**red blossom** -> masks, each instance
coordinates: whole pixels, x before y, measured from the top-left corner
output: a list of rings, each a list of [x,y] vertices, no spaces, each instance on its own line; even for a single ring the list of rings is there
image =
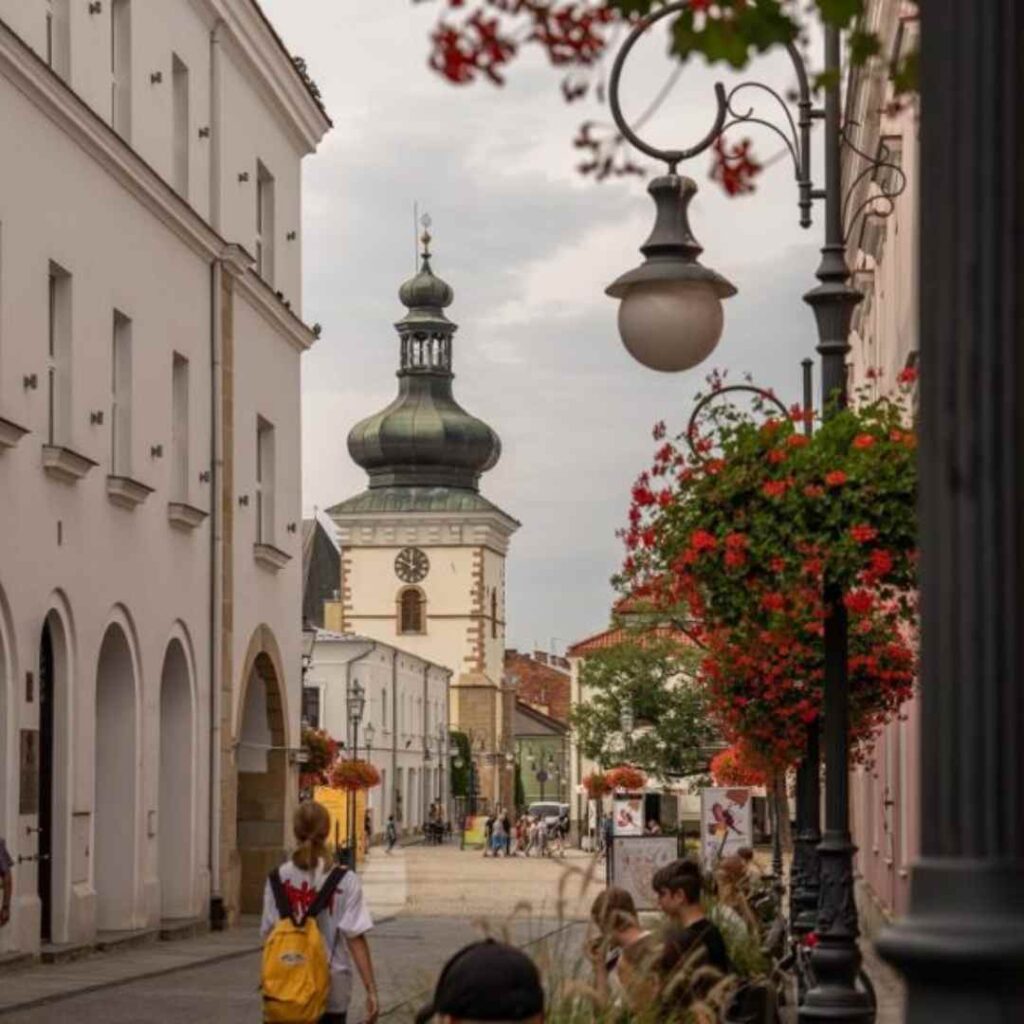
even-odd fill
[[[824,488],[818,485],[807,485],[804,489],[804,493],[806,497],[814,499],[822,497],[826,493]]]
[[[695,530],[691,536],[690,541],[690,546],[697,552],[714,550],[717,546],[717,540],[713,534],[703,530]]]
[[[770,498],[778,498],[784,496],[789,486],[788,481],[784,480],[772,480],[764,483],[761,488],[761,491],[764,496]]]
[[[875,443],[875,437],[869,434],[859,434],[853,440],[852,445],[855,449],[862,450],[872,447]]]
[[[774,465],[780,464],[786,460],[786,454],[784,451],[777,449],[772,449],[768,451],[766,458],[769,462]]]
[[[876,548],[870,552],[870,571],[876,577],[880,578],[887,575],[892,571],[894,564],[894,560],[890,552],[884,549]]]
[[[804,434],[795,433],[788,436],[785,443],[791,448],[800,448],[805,447],[810,444],[810,439]]]
[[[825,474],[825,483],[830,487],[838,487],[844,485],[848,479],[847,474],[841,470],[835,470]]]
[[[917,381],[919,375],[916,367],[908,366],[903,369],[898,375],[897,379],[900,384],[905,385],[911,385]]]
[[[878,529],[868,524],[856,524],[850,528],[850,535],[855,542],[860,543],[867,543],[875,539],[878,535]]]
[[[874,606],[874,599],[871,593],[866,590],[856,590],[846,594],[844,598],[844,603],[848,610],[852,613],[860,615],[866,615],[871,612]]]

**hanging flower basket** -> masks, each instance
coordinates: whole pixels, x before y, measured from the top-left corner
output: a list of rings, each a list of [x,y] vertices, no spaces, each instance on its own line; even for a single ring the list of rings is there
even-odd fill
[[[594,772],[584,778],[582,783],[589,799],[596,800],[601,798],[611,791],[612,788],[606,775],[599,772]]]
[[[331,787],[350,791],[367,790],[380,784],[381,778],[379,771],[369,762],[362,760],[341,760],[331,769],[329,778]]]
[[[331,766],[337,758],[339,744],[325,730],[306,727],[302,731],[302,744],[307,758],[300,776],[300,787],[304,789],[326,784]]]
[[[638,791],[643,789],[647,780],[646,773],[632,765],[621,765],[611,769],[606,776],[607,781],[612,789],[624,791]]]
[[[716,786],[760,787],[766,784],[767,777],[763,761],[741,744],[734,744],[716,755],[710,762],[710,772]]]

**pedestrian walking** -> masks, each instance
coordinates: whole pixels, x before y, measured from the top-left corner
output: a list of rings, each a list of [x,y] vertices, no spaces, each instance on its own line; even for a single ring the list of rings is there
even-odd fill
[[[485,835],[484,856],[486,857],[492,851],[493,845],[494,830],[495,824],[495,816],[490,813],[485,821],[484,831]]]
[[[386,827],[386,853],[391,854],[398,838],[397,827],[395,821],[394,815],[390,815]]]
[[[504,824],[504,819],[499,810],[494,817],[492,829],[492,855],[497,858],[504,848],[507,837]]]
[[[504,853],[506,857],[512,855],[512,820],[506,808],[502,815],[502,820]]]
[[[4,840],[0,837],[0,893],[0,927],[5,926],[10,920],[13,891],[13,872],[14,862]]]
[[[368,853],[370,848],[373,821],[372,816],[372,812],[370,808],[366,808],[364,815],[363,827],[364,845],[364,853]]]
[[[419,1010],[415,1017],[416,1024],[425,1024],[437,1020],[447,1024],[466,1024],[483,1021],[498,1021],[519,1024],[542,1024],[544,1017],[544,994],[538,969],[526,954],[512,946],[488,939],[465,947],[454,955],[442,968],[431,1002]]]
[[[289,1002],[314,998],[321,1006],[320,1024],[344,1024],[352,995],[352,971],[353,963],[366,992],[366,1024],[376,1024],[379,1012],[373,966],[366,935],[373,925],[356,872],[331,864],[325,847],[330,830],[330,818],[323,805],[307,800],[296,809],[292,826],[297,846],[291,857],[272,872],[266,884],[260,934],[265,941],[263,987],[267,1020],[278,1020],[283,1006]],[[319,984],[323,967],[317,968],[316,950],[322,950],[327,971],[326,991],[310,993],[309,979]],[[310,918],[314,918],[322,942],[317,946],[302,946],[311,934],[303,927]]]

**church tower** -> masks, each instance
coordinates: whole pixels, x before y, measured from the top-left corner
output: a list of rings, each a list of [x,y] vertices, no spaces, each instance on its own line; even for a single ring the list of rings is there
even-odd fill
[[[502,448],[495,430],[462,409],[453,396],[453,339],[457,326],[444,313],[455,297],[451,287],[431,271],[430,236],[424,232],[421,270],[399,288],[399,298],[408,311],[397,323],[400,355],[398,396],[384,410],[358,423],[348,435],[349,454],[368,473],[368,490],[327,509],[341,536],[341,628],[385,642],[453,669],[449,725],[469,735],[481,795],[494,802],[511,803],[513,778],[506,754],[513,749],[512,696],[503,683],[505,636],[505,561],[510,539],[520,523],[479,494],[479,477],[497,463]],[[437,725],[430,724],[430,737],[411,737],[415,743],[431,742],[436,750]],[[396,742],[402,749],[410,738],[398,721]]]

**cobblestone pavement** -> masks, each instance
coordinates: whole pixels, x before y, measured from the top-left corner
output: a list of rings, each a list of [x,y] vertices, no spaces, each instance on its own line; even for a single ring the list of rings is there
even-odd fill
[[[364,887],[377,923],[371,941],[386,1024],[405,1022],[428,995],[442,963],[457,949],[487,930],[529,948],[547,974],[553,964],[563,973],[577,963],[589,904],[603,882],[603,871],[595,871],[588,857],[572,852],[564,860],[484,858],[477,851],[415,846],[387,855],[375,850],[363,874]],[[39,965],[0,975],[0,1024],[216,1024],[254,1024],[260,1020],[258,937],[253,923],[229,932],[101,954],[66,965]],[[865,962],[874,979],[879,998],[878,1024],[902,1024],[902,990],[896,977],[866,948]],[[349,1024],[360,1024],[363,1018],[362,996],[356,995]]]
[[[567,870],[557,861],[516,858],[493,860],[473,851],[415,846],[387,855],[375,850],[362,877],[368,900],[377,922],[371,941],[385,1019],[396,1022],[406,1020],[429,993],[440,968],[451,953],[487,930],[526,946],[546,960],[565,948],[579,949],[582,932],[579,892],[588,860],[570,856]],[[260,1020],[258,937],[254,923],[231,931],[178,942],[160,943],[93,956],[64,965],[36,965],[0,975],[0,1020],[5,1024],[47,1024],[74,1020],[75,1024],[244,1024]],[[558,921],[559,880],[564,876],[573,879],[573,891],[563,888],[564,904],[572,913]],[[362,997],[357,995],[350,1020],[356,1024],[362,1019]]]

